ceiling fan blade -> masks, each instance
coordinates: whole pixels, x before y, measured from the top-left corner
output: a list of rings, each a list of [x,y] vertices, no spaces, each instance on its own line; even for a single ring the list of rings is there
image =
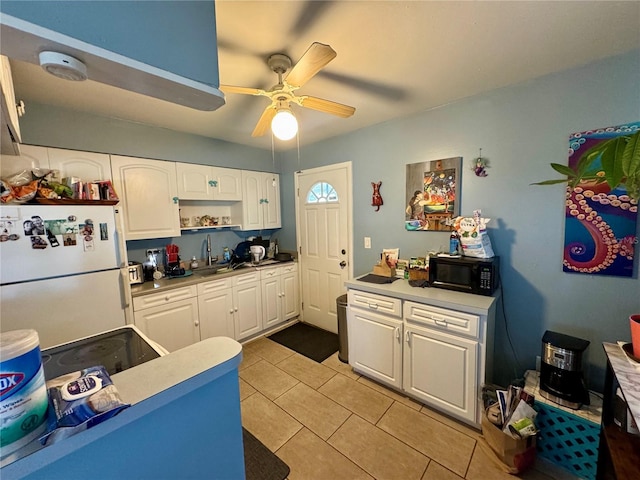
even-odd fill
[[[276,113],[275,105],[272,104],[265,109],[262,114],[252,134],[252,137],[256,137],[263,136],[271,126],[271,122]]]
[[[251,95],[265,95],[266,92],[263,90],[254,88],[244,87],[225,85],[220,85],[219,89],[226,93],[231,93]]]
[[[307,82],[332,60],[337,56],[336,52],[328,45],[314,42],[291,70],[286,78],[286,82],[290,85],[296,87],[301,87]]]
[[[308,108],[342,117],[343,118],[347,118],[351,116],[355,113],[355,108],[335,102],[314,97],[306,96],[299,97],[301,106]]]

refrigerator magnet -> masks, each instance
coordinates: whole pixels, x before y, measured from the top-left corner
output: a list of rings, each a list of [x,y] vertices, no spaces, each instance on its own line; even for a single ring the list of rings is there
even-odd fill
[[[101,223],[99,224],[100,228],[100,239],[101,241],[105,241],[109,239],[108,234],[108,232],[107,223]]]
[[[95,249],[94,240],[92,235],[84,235],[83,238],[83,248],[85,252],[92,251]]]
[[[77,245],[76,234],[74,233],[64,233],[63,236],[63,245],[66,246],[75,246]]]
[[[46,241],[39,236],[35,235],[34,235],[30,237],[31,241],[32,249],[40,250],[43,249],[47,248],[47,244]]]

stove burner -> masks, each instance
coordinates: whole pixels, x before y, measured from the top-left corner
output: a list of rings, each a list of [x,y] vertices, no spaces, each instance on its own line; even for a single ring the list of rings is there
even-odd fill
[[[113,356],[117,358],[117,352],[125,348],[126,344],[125,340],[120,338],[108,338],[97,343],[81,346],[76,349],[66,352],[60,356],[57,360],[58,365],[65,366],[72,366],[83,365],[88,362],[98,366],[105,358]]]

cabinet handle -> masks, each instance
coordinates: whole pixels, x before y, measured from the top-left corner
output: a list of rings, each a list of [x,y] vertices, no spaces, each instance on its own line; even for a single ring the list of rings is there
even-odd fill
[[[165,296],[165,300],[166,302],[170,301],[170,297],[169,296]]]
[[[399,327],[396,327],[396,339],[400,339],[400,331]]]
[[[195,321],[194,324],[197,328],[199,325],[199,321]]]
[[[436,325],[443,326],[447,327],[447,321],[442,318],[432,317],[432,318],[436,324]]]
[[[264,203],[268,204],[269,202],[269,200],[268,199],[264,199]]]
[[[232,309],[230,309],[229,313],[232,314],[234,313],[233,307]]]
[[[207,183],[209,183],[209,186],[213,187],[217,187],[218,182],[214,180],[211,180]]]
[[[264,202],[264,199],[261,198],[259,202],[261,204],[265,203]]]
[[[237,312],[238,310],[237,306],[235,309],[234,307],[234,312]]]
[[[374,309],[376,309],[377,310],[379,306],[377,304],[373,304],[369,303],[368,306],[369,304],[369,308]]]
[[[405,340],[407,344],[410,344],[410,335],[409,331],[406,331],[405,334]]]
[[[177,197],[173,197],[172,199],[174,204],[177,204],[179,202],[179,198]]]

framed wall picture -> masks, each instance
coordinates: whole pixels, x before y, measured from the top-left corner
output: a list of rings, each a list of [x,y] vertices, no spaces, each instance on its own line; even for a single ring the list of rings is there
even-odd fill
[[[450,231],[452,227],[452,220],[460,214],[460,193],[458,189],[462,163],[462,156],[444,159],[410,164],[406,165],[406,194],[405,229],[411,231]]]

